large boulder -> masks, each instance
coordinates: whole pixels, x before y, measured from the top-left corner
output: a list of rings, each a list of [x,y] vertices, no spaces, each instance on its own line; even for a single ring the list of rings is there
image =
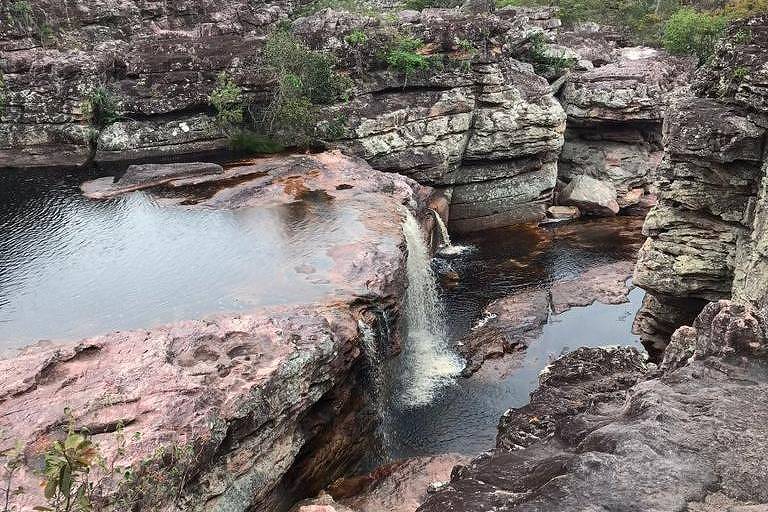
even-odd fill
[[[573,178],[567,186],[563,189],[558,198],[559,204],[578,207],[580,211],[586,215],[601,216],[611,216],[619,213],[619,206],[617,200],[616,191],[611,183],[601,181],[586,175],[580,175]]]

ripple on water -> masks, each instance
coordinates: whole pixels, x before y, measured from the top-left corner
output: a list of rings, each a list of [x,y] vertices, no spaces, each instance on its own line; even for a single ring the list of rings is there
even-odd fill
[[[329,285],[317,277],[334,263],[322,248],[355,239],[363,230],[356,211],[329,201],[309,201],[273,208],[245,208],[234,210],[211,210],[161,206],[149,195],[139,192],[104,201],[87,200],[79,192],[79,183],[91,177],[80,173],[30,173],[0,175],[0,349],[16,348],[41,339],[74,339],[116,330],[145,327],[183,319],[197,318],[221,311],[237,311],[258,306],[316,300],[329,292]]]

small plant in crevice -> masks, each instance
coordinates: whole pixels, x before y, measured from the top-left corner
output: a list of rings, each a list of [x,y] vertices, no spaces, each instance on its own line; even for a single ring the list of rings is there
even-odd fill
[[[94,129],[101,130],[119,120],[121,116],[119,110],[119,101],[116,95],[104,86],[97,86],[88,92],[82,104],[82,109],[84,117]]]
[[[45,454],[44,485],[44,495],[49,504],[49,507],[38,507],[36,510],[56,512],[83,512],[91,510],[94,496],[95,485],[91,478],[91,471],[95,467],[98,456],[98,450],[87,433],[80,433],[75,431],[73,424],[70,424],[69,432],[63,441],[55,441]]]
[[[355,30],[350,33],[344,37],[344,41],[351,46],[359,46],[364,45],[368,40],[368,38],[364,31],[359,30]]]
[[[243,123],[245,106],[243,101],[242,90],[228,73],[222,72],[218,75],[216,86],[208,98],[209,104],[213,107],[216,112],[216,122],[225,133],[228,133]]]
[[[744,80],[747,76],[749,74],[749,70],[747,67],[741,66],[736,68],[732,71],[732,75],[734,80],[740,82]]]
[[[423,40],[407,35],[401,35],[396,38],[391,46],[386,53],[385,60],[389,67],[404,74],[405,78],[404,85],[406,87],[408,79],[415,73],[430,68],[430,61],[428,57],[416,52],[424,46]]]
[[[539,32],[534,34],[529,38],[528,47],[526,58],[533,66],[536,73],[540,75],[557,77],[561,75],[576,64],[576,59],[565,57],[564,53],[557,55],[551,55],[548,47],[546,38],[543,33]]]

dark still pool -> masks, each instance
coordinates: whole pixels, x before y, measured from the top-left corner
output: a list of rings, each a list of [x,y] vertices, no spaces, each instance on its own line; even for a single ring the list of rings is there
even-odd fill
[[[581,346],[631,345],[643,350],[638,338],[631,333],[632,321],[641,304],[644,292],[636,287],[628,296],[629,301],[621,304],[595,303],[585,307],[575,307],[557,315],[551,312],[541,332],[524,352],[498,359],[487,360],[481,369],[469,378],[455,377],[433,392],[429,403],[407,401],[394,392],[390,410],[387,455],[389,459],[444,453],[476,454],[494,447],[498,419],[508,408],[526,405],[531,392],[537,387],[539,374],[552,360]],[[555,282],[576,277],[591,269],[616,262],[633,260],[643,240],[641,232],[642,218],[618,217],[611,219],[583,221],[551,227],[520,227],[488,231],[457,239],[453,242],[473,248],[450,262],[458,277],[458,283],[443,290],[445,329],[452,344],[471,334],[471,330],[483,317],[483,310],[491,301],[533,288],[548,290]]]

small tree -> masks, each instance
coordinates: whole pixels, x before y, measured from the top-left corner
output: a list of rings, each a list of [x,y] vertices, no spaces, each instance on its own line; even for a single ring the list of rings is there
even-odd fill
[[[216,86],[209,97],[209,102],[216,112],[216,120],[219,125],[225,132],[229,132],[233,128],[243,123],[244,115],[244,106],[242,96],[242,89],[237,85],[232,77],[227,72],[221,72],[218,76]]]
[[[350,80],[335,71],[333,59],[327,55],[311,50],[286,31],[278,31],[268,39],[264,52],[266,68],[275,83],[272,99],[259,115],[255,116],[264,132],[271,135],[281,132],[294,138],[299,143],[306,143],[314,133],[316,121],[316,106],[331,104],[345,97],[351,85]]]
[[[663,38],[663,45],[665,49],[674,54],[688,54],[697,56],[700,64],[705,62],[712,53],[717,42],[721,36],[727,20],[724,16],[700,12],[690,8],[683,8],[671,16],[666,26]]]
[[[118,99],[110,90],[103,86],[97,86],[87,94],[82,106],[83,113],[87,121],[95,128],[100,130],[119,120],[120,116],[119,112]]]

